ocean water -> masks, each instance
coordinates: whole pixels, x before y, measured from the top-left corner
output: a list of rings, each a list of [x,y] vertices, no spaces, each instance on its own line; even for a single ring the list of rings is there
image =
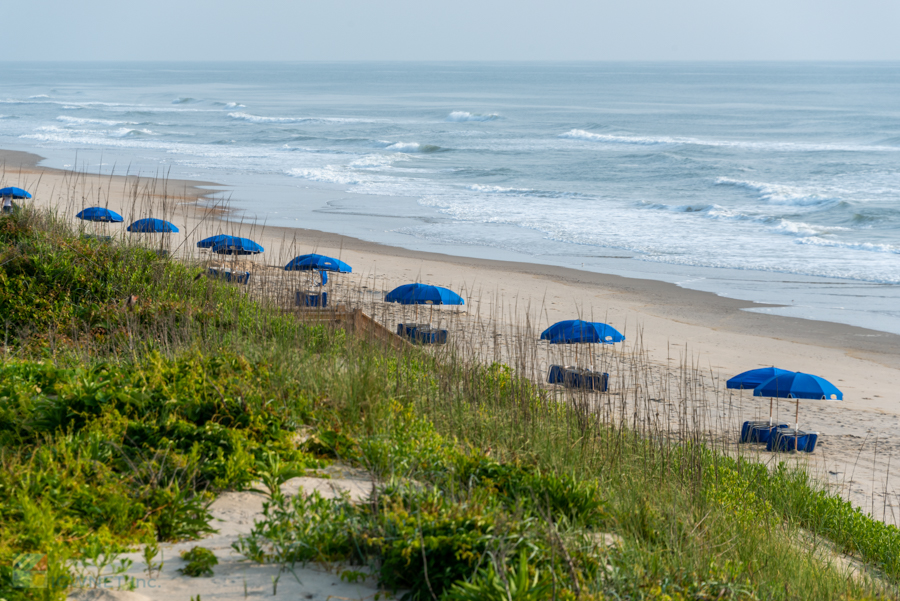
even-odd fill
[[[900,64],[561,63],[509,64],[441,63],[237,64],[28,64],[0,63],[0,147],[29,150],[47,157],[49,166],[198,178],[223,183],[243,219],[321,229],[412,248],[557,265],[664,280],[728,296],[785,305],[762,311],[847,323],[900,334]]]

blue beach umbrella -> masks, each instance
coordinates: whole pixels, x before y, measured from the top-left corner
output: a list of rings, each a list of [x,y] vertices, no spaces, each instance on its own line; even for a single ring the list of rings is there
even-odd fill
[[[597,322],[590,322],[579,320],[566,320],[554,324],[545,330],[540,336],[540,340],[548,340],[551,344],[590,343],[614,344],[625,340],[625,336],[608,324]]]
[[[321,280],[320,286],[324,286],[328,280],[327,272],[330,271],[341,273],[348,273],[352,272],[352,267],[345,263],[337,259],[317,254],[304,254],[296,257],[285,266],[285,270],[290,271],[316,271],[320,274]]]
[[[794,372],[773,367],[768,367],[745,371],[727,380],[726,385],[726,389],[755,389],[761,384],[777,376],[781,376],[796,373]]]
[[[196,246],[200,248],[211,248],[217,244],[228,241],[234,238],[233,236],[223,235],[215,235],[202,240],[197,242]]]
[[[385,296],[385,302],[396,302],[402,304],[421,304],[444,305],[464,305],[465,301],[461,296],[446,288],[436,286],[416,283],[399,286]]]
[[[177,233],[179,230],[174,224],[160,219],[152,218],[146,218],[135,221],[126,230],[130,232],[149,233]]]
[[[783,375],[777,375],[760,384],[754,391],[754,396],[762,396],[799,399],[819,399],[842,400],[844,395],[838,388],[823,378],[814,375],[797,372],[793,372]]]
[[[794,373],[794,372],[773,367],[769,367],[750,370],[741,373],[727,380],[726,385],[726,389],[742,389],[751,390],[755,389],[761,384],[777,376],[782,376]],[[774,411],[773,402],[770,398],[770,415],[768,423],[770,427],[773,423],[773,417]]]
[[[838,388],[823,378],[814,375],[797,372],[775,376],[764,382],[754,389],[754,396],[796,399],[795,429],[799,429],[799,399],[819,399],[842,400],[844,395]]]
[[[0,190],[0,197],[11,197],[15,199],[31,199],[32,195],[23,189],[16,187],[6,187],[1,189]]]
[[[229,237],[231,240],[222,240],[218,242],[211,247],[212,252],[219,254],[228,254],[243,255],[258,254],[264,252],[264,248],[254,241],[244,238]]]
[[[342,273],[348,273],[352,272],[351,266],[337,259],[317,254],[304,254],[296,257],[287,264],[284,269],[288,271],[332,271]]]
[[[253,242],[248,239],[229,235],[220,234],[206,238],[196,243],[196,246],[200,248],[212,248],[218,245],[225,244],[230,244],[238,240],[242,241]]]
[[[89,207],[76,214],[77,218],[88,221],[101,222],[123,222],[124,218],[117,213],[108,209],[101,207]]]

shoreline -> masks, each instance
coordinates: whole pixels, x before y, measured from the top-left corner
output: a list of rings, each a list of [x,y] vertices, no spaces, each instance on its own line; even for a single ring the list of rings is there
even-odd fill
[[[864,355],[887,367],[900,370],[900,335],[834,322],[747,311],[785,306],[736,299],[657,280],[586,271],[567,267],[493,259],[481,259],[429,251],[415,250],[368,241],[350,236],[306,228],[264,225],[227,219],[233,208],[201,206],[216,194],[228,189],[227,185],[197,180],[170,179],[165,181],[168,198],[187,200],[189,204],[202,207],[206,217],[216,216],[221,230],[238,231],[256,230],[256,236],[265,238],[270,242],[291,240],[294,246],[358,253],[424,263],[441,263],[465,269],[520,275],[540,280],[545,286],[540,292],[550,291],[554,283],[601,293],[634,304],[640,304],[648,314],[678,323],[738,334],[746,334],[806,345],[811,345]],[[41,166],[44,157],[27,151],[0,150],[0,160],[10,180],[18,170],[41,176],[48,174],[81,179],[149,181],[147,176],[109,176]],[[262,257],[269,264],[270,253]],[[430,276],[438,284],[440,277]],[[519,294],[507,294],[513,299]]]

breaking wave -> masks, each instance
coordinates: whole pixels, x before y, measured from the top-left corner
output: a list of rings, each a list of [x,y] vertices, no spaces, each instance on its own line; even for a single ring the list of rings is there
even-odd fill
[[[109,135],[116,138],[137,137],[147,135],[156,135],[151,130],[145,129],[139,129],[121,128],[117,130],[109,133]]]
[[[716,181],[716,185],[726,185],[746,189],[756,193],[758,197],[767,202],[773,204],[795,206],[812,206],[833,203],[841,199],[819,194],[801,187],[767,183],[745,180],[739,180],[720,176]]]
[[[331,117],[273,117],[259,116],[243,112],[232,112],[227,115],[233,119],[255,123],[355,123],[374,123],[379,120],[353,118]]]
[[[406,153],[428,153],[439,152],[445,150],[439,146],[427,144],[422,144],[415,142],[397,142],[393,143],[389,142],[381,142],[381,144],[385,150]]]
[[[481,122],[492,121],[502,118],[497,114],[486,114],[472,113],[464,111],[453,111],[444,119],[449,122]]]
[[[768,141],[764,142],[737,140],[703,140],[699,138],[659,136],[660,137],[600,134],[580,129],[573,129],[557,136],[563,138],[613,144],[623,144],[647,146],[680,144],[712,147],[731,148],[777,152],[826,152],[833,151],[856,152],[877,152],[881,151],[894,152],[900,151],[900,147],[885,145],[818,144],[814,143]]]
[[[659,138],[628,136],[621,136],[605,134],[599,134],[579,129],[573,129],[563,134],[560,134],[560,138],[574,139],[600,142],[630,144],[643,145],[654,145],[679,143],[677,139],[665,137]]]
[[[858,242],[845,242],[829,240],[814,236],[794,240],[798,244],[809,245],[857,250],[883,253],[900,254],[900,247],[889,244],[881,244]]]
[[[127,124],[137,125],[133,122],[118,121],[99,119],[73,117],[65,115],[60,115],[55,120],[74,125],[92,125],[92,124],[113,126]]]

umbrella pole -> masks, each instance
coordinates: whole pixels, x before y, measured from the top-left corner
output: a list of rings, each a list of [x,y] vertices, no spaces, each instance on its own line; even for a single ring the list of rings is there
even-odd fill
[[[771,396],[770,399],[770,408],[769,425],[771,426],[773,422],[773,410],[774,400]]]
[[[795,424],[795,429],[798,433],[799,431],[799,396],[796,400]]]

